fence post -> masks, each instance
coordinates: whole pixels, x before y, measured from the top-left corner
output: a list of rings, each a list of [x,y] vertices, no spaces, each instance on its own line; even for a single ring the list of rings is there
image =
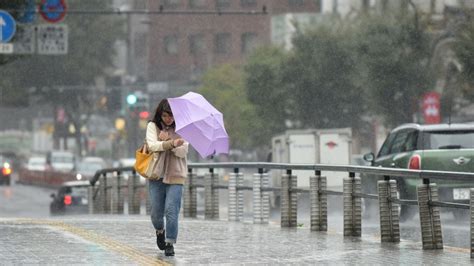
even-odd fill
[[[327,231],[327,196],[326,192],[327,188],[327,178],[321,176],[321,171],[316,171],[316,176],[310,176],[310,201],[311,205],[310,209],[311,229],[313,231]]]
[[[361,213],[361,198],[354,196],[354,193],[361,193],[361,181],[359,177],[355,177],[355,173],[350,172],[348,178],[344,178],[343,182],[344,214],[344,236],[361,236],[361,222],[362,218]]]
[[[269,213],[269,192],[264,189],[269,187],[269,179],[268,174],[264,173],[262,168],[258,168],[259,173],[254,174],[253,183],[253,223],[268,223]]]
[[[120,185],[117,175],[116,177],[116,173],[114,173],[111,179],[112,187],[112,189],[110,193],[110,213],[113,214],[118,214],[118,209],[119,189]]]
[[[471,188],[470,191],[470,225],[471,243],[471,258],[474,258],[474,188]]]
[[[400,242],[399,209],[399,205],[394,203],[391,198],[397,198],[397,184],[395,180],[389,180],[389,176],[385,178],[387,179],[378,181],[378,196],[379,200],[380,220],[381,242]]]
[[[438,201],[438,191],[437,187],[435,183],[430,184],[428,179],[423,179],[423,184],[417,186],[417,190],[419,210],[422,237],[423,249],[443,249],[443,245],[440,215],[439,207],[433,206],[431,205],[431,201]]]
[[[241,210],[240,209],[240,198],[242,194],[237,188],[240,184],[239,179],[241,179],[243,175],[243,174],[238,172],[239,170],[238,168],[234,168],[234,173],[230,173],[229,180],[228,193],[229,201],[228,199],[229,208],[228,206],[229,210],[228,220],[231,221],[240,221],[242,217],[240,215]]]
[[[184,187],[184,193],[183,206],[184,204],[183,213],[184,217],[191,217],[195,218],[197,214],[197,200],[196,189],[197,188],[193,187],[196,175],[192,172],[192,168],[188,168],[188,173],[186,181],[186,185]]]
[[[142,194],[138,193],[137,197],[138,201],[138,209],[140,210],[141,195],[144,195],[145,199],[145,213],[150,216],[152,207],[151,203],[151,199],[149,195],[149,189],[150,185],[148,179],[145,186],[144,185],[144,190]],[[138,181],[137,183],[139,184],[140,177],[137,177]]]
[[[109,199],[108,195],[109,195],[107,187],[107,179],[106,174],[103,174],[100,178],[99,184],[100,192],[100,212],[103,214],[109,213],[110,206],[109,203]]]
[[[282,175],[281,182],[281,227],[297,227],[297,193],[292,190],[297,187],[297,177],[293,175],[291,169],[288,169],[286,174]]]
[[[95,214],[97,210],[96,209],[96,204],[95,200],[99,200],[96,198],[94,198],[95,190],[95,186],[90,185],[88,188],[88,213],[91,214]]]
[[[131,214],[140,214],[140,201],[139,190],[137,182],[138,177],[135,171],[132,171],[132,175],[128,177],[128,213]]]
[[[205,176],[205,219],[218,219],[219,217],[219,205],[218,199],[219,201],[218,189],[214,187],[214,186],[218,184],[218,175],[214,173],[213,169],[211,168],[209,174],[208,172]]]

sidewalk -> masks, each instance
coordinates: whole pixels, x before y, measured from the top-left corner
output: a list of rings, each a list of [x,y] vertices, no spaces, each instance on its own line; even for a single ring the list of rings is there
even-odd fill
[[[32,264],[65,265],[71,264],[104,265],[175,264],[179,265],[198,264],[303,264],[399,265],[416,265],[425,264],[434,265],[463,264],[467,265],[472,263],[468,250],[464,249],[447,248],[433,251],[422,250],[420,243],[402,241],[401,243],[380,243],[380,239],[369,236],[358,238],[344,237],[338,232],[312,232],[306,227],[294,229],[282,228],[278,225],[255,225],[250,223],[188,219],[181,219],[178,242],[175,247],[176,257],[166,257],[156,246],[154,232],[149,217],[142,215],[136,216],[114,215],[86,215],[80,216],[61,217],[52,219],[28,219],[0,218],[0,261],[2,265]]]

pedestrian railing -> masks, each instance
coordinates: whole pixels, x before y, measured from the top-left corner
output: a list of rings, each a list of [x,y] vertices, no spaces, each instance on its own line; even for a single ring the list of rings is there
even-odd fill
[[[270,212],[269,200],[271,191],[279,191],[281,200],[281,227],[297,227],[297,209],[298,193],[310,193],[310,230],[315,231],[328,231],[328,195],[338,195],[343,197],[344,236],[361,236],[362,220],[362,198],[378,200],[379,206],[381,242],[400,242],[400,205],[418,205],[419,211],[423,249],[443,249],[443,244],[440,215],[440,208],[449,208],[470,209],[470,226],[474,229],[474,188],[470,188],[470,205],[439,201],[437,185],[429,180],[436,179],[463,180],[474,180],[474,173],[399,169],[363,166],[260,163],[193,163],[188,165],[188,175],[184,189],[183,210],[184,217],[197,217],[197,188],[204,187],[204,219],[219,219],[219,189],[228,189],[228,221],[239,221],[243,219],[243,190],[252,191],[252,216],[254,223],[268,223]],[[149,213],[150,206],[147,194],[147,185],[139,183],[140,178],[132,167],[105,169],[98,171],[92,180],[89,190],[89,213],[124,213],[124,194],[128,193],[128,214],[140,214],[140,199],[146,200],[147,213]],[[398,199],[396,179],[413,178],[423,180],[417,187],[417,200]],[[383,176],[383,180],[377,182],[377,194],[362,193],[361,180],[356,174],[366,174]],[[325,171],[347,173],[347,177],[343,178],[342,192],[328,190],[327,183],[328,177],[321,175]],[[297,170],[305,170],[315,172],[309,179],[310,183],[309,189],[297,187],[297,176],[292,173]],[[268,170],[283,170],[280,187],[270,187]],[[252,179],[252,186],[243,186],[243,169],[257,169]],[[219,185],[219,176],[214,169],[232,169],[226,185]],[[210,169],[204,176],[204,183],[200,182],[195,169]],[[474,230],[471,230],[471,258],[474,258]],[[127,183],[125,183],[123,173],[129,173]]]

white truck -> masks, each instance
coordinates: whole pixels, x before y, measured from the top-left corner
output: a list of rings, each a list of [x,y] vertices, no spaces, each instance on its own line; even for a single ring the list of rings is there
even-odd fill
[[[277,163],[308,164],[341,164],[348,165],[351,163],[352,145],[352,132],[351,128],[337,128],[333,129],[316,129],[294,130],[288,130],[283,134],[276,136],[272,138],[272,162]],[[327,184],[328,188],[342,188],[342,178],[347,175],[341,172],[323,172],[322,175],[327,177]],[[309,176],[314,175],[314,171],[295,170],[291,173],[297,176],[297,187],[309,187]],[[281,176],[285,171],[272,170],[271,181],[275,187],[281,186]]]

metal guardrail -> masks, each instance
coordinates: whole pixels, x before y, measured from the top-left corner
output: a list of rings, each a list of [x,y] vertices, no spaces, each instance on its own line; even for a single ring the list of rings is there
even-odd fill
[[[205,199],[205,219],[219,219],[219,189],[228,189],[229,193],[228,220],[238,221],[242,219],[243,211],[243,190],[251,190],[253,195],[253,223],[267,223],[269,216],[269,192],[278,191],[281,195],[281,227],[297,227],[297,193],[309,193],[311,205],[310,215],[312,231],[327,231],[327,195],[343,196],[344,205],[344,236],[361,236],[362,198],[379,200],[381,238],[383,242],[400,242],[400,205],[417,205],[419,209],[423,249],[443,249],[443,244],[441,231],[440,208],[474,209],[474,188],[470,192],[470,204],[464,204],[439,201],[437,184],[430,183],[430,179],[472,180],[474,185],[474,173],[442,171],[399,169],[364,166],[316,164],[288,164],[253,162],[239,162],[237,163],[192,163],[188,165],[188,176],[183,194],[184,200],[183,209],[185,217],[196,217],[197,211],[196,189],[204,187]],[[140,200],[136,193],[145,186],[139,184],[139,178],[132,166],[121,168],[111,168],[99,170],[91,180],[90,212],[123,212],[123,195],[120,191],[123,172],[130,172],[127,189],[129,201],[129,213],[139,213]],[[393,178],[415,178],[423,181],[417,187],[417,200],[397,199],[397,181]],[[360,177],[356,177],[355,173],[383,176],[383,180],[377,182],[378,195],[362,193]],[[349,173],[343,180],[343,192],[327,190],[327,178],[320,174],[325,171]],[[314,171],[314,176],[310,176],[310,188],[296,187],[297,176],[291,173],[296,170]],[[281,179],[281,187],[269,187],[268,170],[286,170]],[[220,185],[214,169],[234,169],[230,175],[228,185]],[[253,174],[252,186],[244,186],[241,169],[258,169],[257,173]],[[210,170],[204,177],[204,184],[198,181],[193,169],[206,169]],[[474,228],[474,211],[471,211],[471,228]],[[474,241],[471,241],[471,258],[474,258]],[[109,192],[107,181],[113,183]],[[474,240],[474,230],[471,230],[471,240]],[[149,199],[146,194],[149,189],[144,189],[145,198]],[[114,173],[115,178],[108,177],[109,173]],[[99,188],[94,187],[100,179]],[[147,210],[149,210],[149,201],[147,201]]]

